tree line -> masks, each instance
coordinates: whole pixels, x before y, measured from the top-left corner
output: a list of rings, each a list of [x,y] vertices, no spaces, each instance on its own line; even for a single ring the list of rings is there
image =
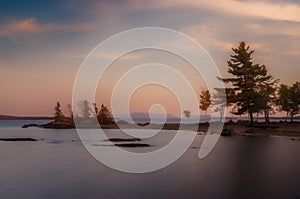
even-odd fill
[[[54,118],[55,122],[67,122],[74,121],[74,118],[75,120],[81,122],[86,121],[92,118],[97,118],[100,124],[109,124],[113,123],[113,118],[107,106],[106,106],[102,104],[100,108],[100,110],[98,107],[96,103],[92,103],[92,104],[86,100],[84,100],[79,102],[78,106],[78,110],[74,116],[74,114],[71,105],[69,104],[66,106],[67,112],[65,115],[62,110],[61,103],[57,102],[54,108]]]
[[[254,114],[263,114],[266,122],[270,122],[270,114],[275,114],[276,111],[285,111],[287,116],[293,121],[295,115],[299,113],[300,107],[300,84],[298,81],[291,85],[291,86],[283,84],[278,86],[279,79],[274,78],[268,71],[266,66],[255,63],[254,64],[252,56],[255,50],[251,50],[249,45],[242,41],[237,48],[232,48],[233,53],[227,63],[228,68],[227,72],[231,75],[227,78],[216,77],[221,81],[223,81],[226,86],[225,90],[220,88],[215,88],[215,92],[211,95],[209,90],[203,90],[200,96],[200,109],[206,112],[210,106],[214,105],[215,109],[212,111],[219,111],[222,117],[224,113],[223,111],[225,107],[232,107],[232,114],[239,115],[248,114],[252,124],[254,121]]]
[[[255,64],[252,57],[255,50],[251,50],[249,45],[248,45],[243,40],[236,48],[232,48],[233,53],[232,54],[227,62],[228,70],[230,77],[226,78],[220,77],[216,77],[226,85],[226,89],[218,88],[214,88],[214,92],[212,94],[207,90],[203,90],[200,95],[200,103],[199,108],[204,111],[206,115],[209,107],[213,106],[215,111],[220,112],[220,118],[224,117],[224,107],[232,107],[231,112],[235,115],[239,115],[248,114],[251,123],[254,123],[254,114],[263,114],[266,122],[270,122],[270,115],[275,113],[277,111],[285,111],[288,118],[289,116],[292,123],[296,114],[299,114],[300,108],[300,83],[298,81],[291,85],[286,85],[284,84],[278,85],[279,79],[275,78],[270,74],[265,65]],[[60,102],[56,102],[54,117],[55,121],[59,122],[64,121],[68,118],[84,121],[92,117],[97,118],[100,124],[108,123],[112,123],[113,119],[108,108],[102,104],[99,110],[96,103],[91,103],[86,100],[82,100],[78,105],[78,111],[74,117],[71,105],[67,105],[69,117],[67,117],[62,113]],[[189,117],[190,112],[184,114]]]

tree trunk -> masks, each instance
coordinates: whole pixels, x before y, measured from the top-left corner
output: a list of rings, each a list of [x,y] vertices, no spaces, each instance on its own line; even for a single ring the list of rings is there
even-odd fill
[[[224,111],[222,109],[220,112],[220,122],[222,122],[222,119],[224,115]],[[226,123],[226,119],[225,117],[225,121]]]
[[[292,114],[291,112],[291,122],[293,122],[294,116],[293,112]]]
[[[250,124],[253,124],[254,121],[253,116],[253,112],[250,111],[249,113],[250,117]]]
[[[265,110],[264,112],[265,116],[265,122],[268,123],[270,122],[269,117],[269,110]]]

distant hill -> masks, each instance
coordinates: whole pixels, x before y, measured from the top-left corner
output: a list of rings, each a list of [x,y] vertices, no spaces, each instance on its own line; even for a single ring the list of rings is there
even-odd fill
[[[18,117],[6,115],[0,115],[0,120],[12,120],[17,118]]]
[[[132,122],[132,121],[136,123],[146,123],[151,121],[152,118],[152,121],[157,122],[162,121],[165,117],[164,115],[160,114],[151,114],[151,119],[150,116],[148,113],[136,112],[134,112],[129,115],[125,114],[121,114],[116,116],[119,120],[124,120],[128,122]],[[177,121],[177,122],[181,120],[175,116],[171,115],[172,114],[167,114],[166,122],[167,121]]]
[[[135,113],[131,113],[130,115],[132,119],[149,119],[150,121],[150,114],[146,113],[137,112]],[[160,114],[151,114],[151,117],[154,119],[161,119],[165,117],[164,115]],[[170,114],[167,114],[167,119],[180,119]]]
[[[49,120],[53,119],[53,117],[39,116],[23,116],[21,117],[17,116],[5,115],[0,115],[0,120],[26,120],[24,119],[29,120]]]

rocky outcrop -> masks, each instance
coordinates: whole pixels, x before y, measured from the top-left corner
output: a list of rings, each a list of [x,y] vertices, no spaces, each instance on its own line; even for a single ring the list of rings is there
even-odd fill
[[[221,136],[229,136],[233,135],[233,131],[229,129],[224,128],[221,133]]]
[[[151,145],[144,143],[121,143],[119,144],[114,144],[115,146],[122,147],[150,147]]]
[[[35,127],[41,127],[41,125],[39,125],[31,123],[32,124],[24,124],[21,128]]]
[[[69,123],[55,122],[56,121],[52,122],[46,124],[40,125],[41,127],[51,129],[70,129],[75,128],[75,127],[74,123]]]
[[[0,141],[37,141],[37,139],[33,138],[0,138]]]

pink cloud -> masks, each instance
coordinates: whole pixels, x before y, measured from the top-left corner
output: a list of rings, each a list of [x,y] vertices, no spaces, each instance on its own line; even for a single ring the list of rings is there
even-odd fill
[[[42,24],[37,23],[36,19],[34,18],[28,18],[30,19],[26,19],[17,21],[11,21],[1,26],[0,27],[0,36],[12,36],[21,33],[36,33],[52,31],[58,31],[56,30],[63,31],[74,31],[90,29],[92,28],[91,24],[73,24],[69,25],[52,23]]]
[[[216,11],[220,11],[236,15],[252,17],[257,17],[269,19],[274,20],[282,20],[289,21],[300,22],[300,6],[296,4],[288,3],[284,3],[278,4],[266,2],[256,1],[249,1],[227,0],[212,1],[210,0],[201,0],[203,1],[194,0],[188,1],[174,0],[171,5],[184,6],[188,6],[204,8],[208,9],[212,9]]]

